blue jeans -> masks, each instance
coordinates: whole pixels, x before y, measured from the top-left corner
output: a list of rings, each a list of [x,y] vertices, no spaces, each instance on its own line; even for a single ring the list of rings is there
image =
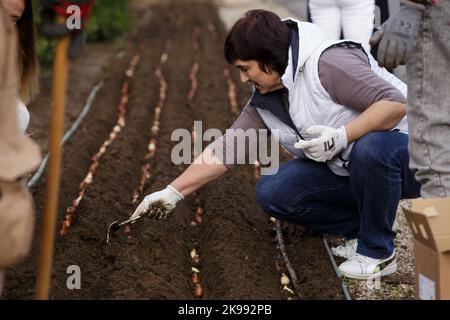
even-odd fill
[[[276,175],[262,176],[256,187],[257,200],[265,212],[276,218],[302,225],[315,232],[342,235],[350,239],[358,237],[357,252],[363,255],[380,259],[389,257],[393,253],[395,233],[392,229],[400,199],[420,197],[420,186],[408,166],[408,135],[399,132],[383,131],[368,134],[355,142],[349,158],[349,177],[337,176],[328,167],[326,163],[320,163],[306,159],[294,159],[282,165]]]

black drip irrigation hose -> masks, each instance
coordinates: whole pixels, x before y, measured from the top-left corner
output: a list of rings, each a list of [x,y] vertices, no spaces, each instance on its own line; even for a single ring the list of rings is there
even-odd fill
[[[344,279],[338,268],[335,260],[328,243],[325,237],[324,236],[323,241],[324,245],[327,251],[332,265],[334,269],[337,276],[341,283],[341,287],[346,300],[352,300],[346,284],[345,283]]]
[[[63,139],[61,143],[63,145],[71,138],[78,129],[80,125],[90,110],[93,102],[99,90],[104,86],[104,82],[102,81],[96,85],[92,90],[83,109],[80,113],[78,117],[69,130],[64,134]],[[42,160],[38,170],[28,182],[27,184],[28,188],[33,187],[40,179],[43,175],[46,169],[49,157],[49,153],[48,153]]]
[[[294,286],[297,296],[301,299],[303,298],[300,292],[300,290],[298,282],[298,278],[290,261],[288,256],[287,251],[283,237],[282,232],[282,223],[281,221],[277,219],[275,223],[276,223],[276,228],[277,238],[278,244],[284,260],[285,261],[285,265],[287,269]]]
[[[325,237],[323,237],[323,242],[328,254],[333,268],[337,276],[341,283],[341,287],[346,300],[352,300],[352,299],[347,286],[345,283],[344,278],[340,272],[338,268],[335,260],[328,243]],[[280,229],[281,225],[277,225],[277,233],[279,228]],[[288,269],[292,279],[292,275],[289,268]],[[286,149],[282,148],[283,151],[287,153]],[[296,279],[297,278],[294,271],[293,273]]]

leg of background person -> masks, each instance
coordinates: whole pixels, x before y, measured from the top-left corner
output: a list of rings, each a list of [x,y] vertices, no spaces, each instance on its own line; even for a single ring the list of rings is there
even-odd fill
[[[369,40],[373,32],[375,17],[375,0],[338,0],[338,3],[341,9],[342,15],[342,22],[344,38],[354,40],[361,43],[367,52],[370,52]]]
[[[352,193],[348,177],[343,177],[333,174],[326,164],[303,159],[294,159],[282,165],[276,175],[262,176],[256,187],[257,200],[265,212],[276,218],[293,222],[302,225],[315,232],[342,235],[350,239],[355,238],[359,228],[359,215],[356,200]]]
[[[410,136],[410,146],[411,168],[415,171],[417,180],[422,184],[421,194],[423,198],[440,197],[450,197],[450,94],[448,77],[450,72],[450,1],[442,1],[440,5],[433,7],[425,12],[423,30],[419,37],[418,46],[411,56],[408,63],[408,116]]]
[[[337,5],[337,0],[309,0],[309,8],[312,22],[321,26],[328,34],[331,39],[336,40],[340,40],[342,26],[341,25],[341,14],[340,10]]]
[[[419,196],[420,186],[409,169],[408,140],[408,135],[403,133],[391,131],[369,133],[356,141],[351,152],[349,160],[350,183],[354,194],[358,202],[361,218],[360,229],[358,235],[358,245],[357,252],[365,256],[378,259],[383,259],[392,255],[394,248],[393,241],[396,233],[392,229],[400,199],[405,198],[415,198]]]

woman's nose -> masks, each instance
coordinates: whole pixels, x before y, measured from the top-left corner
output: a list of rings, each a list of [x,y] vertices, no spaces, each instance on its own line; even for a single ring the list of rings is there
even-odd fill
[[[245,83],[249,81],[249,79],[242,70],[241,72],[240,70],[240,79],[242,83]]]

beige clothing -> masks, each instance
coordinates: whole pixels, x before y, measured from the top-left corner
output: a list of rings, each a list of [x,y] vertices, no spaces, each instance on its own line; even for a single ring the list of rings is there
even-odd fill
[[[19,132],[17,124],[17,112],[15,107],[18,100],[17,57],[17,37],[15,27],[9,20],[2,7],[0,17],[0,156],[0,180],[11,181],[30,172],[39,164],[40,158],[40,154],[38,146],[30,139]]]
[[[20,133],[25,134],[29,124],[30,120],[30,114],[25,104],[19,99],[17,102],[17,120],[18,126]]]
[[[17,36],[15,28],[6,15],[0,1],[0,295],[2,289],[4,272],[5,268],[12,267],[28,254],[31,244],[34,221],[34,211],[32,199],[26,187],[25,180],[28,174],[38,166],[40,161],[40,154],[39,147],[30,139],[20,132],[17,123],[17,113],[16,106],[18,98],[17,63]]]

